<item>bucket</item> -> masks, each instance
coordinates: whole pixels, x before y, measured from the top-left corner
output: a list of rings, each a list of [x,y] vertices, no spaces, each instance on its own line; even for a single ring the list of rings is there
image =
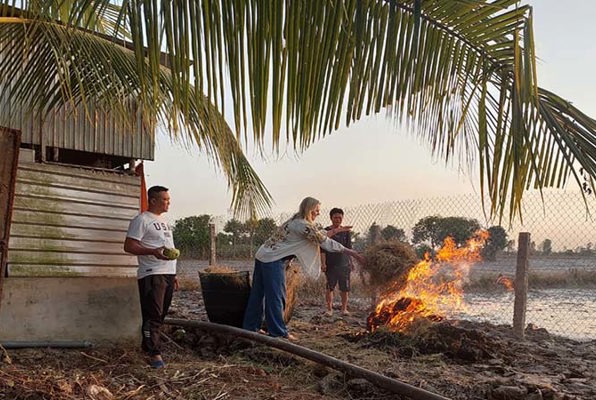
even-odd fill
[[[215,273],[199,272],[199,276],[202,290],[202,294],[208,318],[210,322],[218,323],[241,328],[243,324],[244,312],[249,298],[250,290],[249,271],[241,271],[240,272],[220,273]]]

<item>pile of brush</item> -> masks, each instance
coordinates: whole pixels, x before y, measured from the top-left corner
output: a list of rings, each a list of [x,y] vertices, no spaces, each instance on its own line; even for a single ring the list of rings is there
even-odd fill
[[[393,288],[404,288],[409,272],[419,261],[417,255],[411,245],[400,241],[385,241],[373,245],[369,247],[364,251],[363,255],[366,261],[362,269],[367,275],[364,280],[368,286],[381,291],[389,285]]]

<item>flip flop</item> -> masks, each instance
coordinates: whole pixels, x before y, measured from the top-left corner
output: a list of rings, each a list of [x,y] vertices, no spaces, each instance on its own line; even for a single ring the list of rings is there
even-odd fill
[[[165,367],[165,363],[163,360],[159,359],[157,360],[151,360],[150,362],[150,366],[155,369],[159,369]]]

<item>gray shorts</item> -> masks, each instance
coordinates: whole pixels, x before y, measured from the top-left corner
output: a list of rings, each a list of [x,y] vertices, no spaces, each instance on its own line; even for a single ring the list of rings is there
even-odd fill
[[[332,291],[339,285],[339,290],[343,292],[350,292],[350,277],[351,269],[349,266],[345,267],[340,267],[332,266],[328,265],[325,273],[327,281],[327,290]]]

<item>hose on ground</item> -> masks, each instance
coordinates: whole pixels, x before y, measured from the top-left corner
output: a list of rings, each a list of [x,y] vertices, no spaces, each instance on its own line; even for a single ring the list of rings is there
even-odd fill
[[[375,385],[391,392],[406,396],[414,400],[450,400],[445,397],[388,377],[383,375],[349,363],[342,361],[338,359],[279,338],[270,337],[262,334],[230,326],[203,321],[195,321],[179,319],[168,319],[164,320],[166,324],[176,326],[198,328],[208,331],[230,335],[246,339],[276,348],[345,373],[350,376],[363,378]]]

